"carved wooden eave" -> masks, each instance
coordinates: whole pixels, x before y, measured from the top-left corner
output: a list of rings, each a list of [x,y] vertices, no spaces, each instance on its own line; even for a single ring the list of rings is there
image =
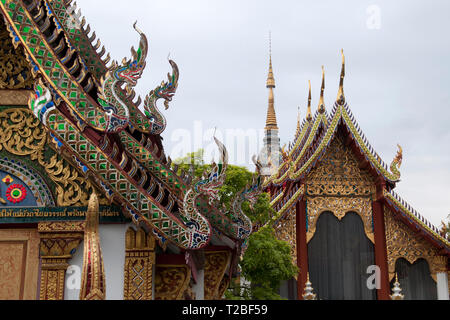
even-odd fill
[[[186,290],[188,290],[191,277],[191,269],[186,263],[185,254],[160,254],[156,256],[155,281],[154,286],[155,300],[180,300],[184,299]]]
[[[205,249],[205,262],[204,285],[204,296],[205,300],[216,300],[221,298],[223,294],[224,290],[224,286],[229,283],[229,279],[230,277],[225,274],[232,264],[232,252],[229,248],[225,247],[214,246],[210,246]]]

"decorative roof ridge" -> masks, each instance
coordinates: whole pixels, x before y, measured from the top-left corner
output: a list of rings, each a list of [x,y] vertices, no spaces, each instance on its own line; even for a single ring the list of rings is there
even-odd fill
[[[293,162],[293,167],[289,169],[284,173],[280,177],[281,165],[276,172],[265,181],[263,187],[266,187],[270,184],[279,185],[287,179],[289,179],[292,172],[295,172],[295,169],[310,145],[314,140],[318,132],[319,128],[323,125],[326,132],[328,127],[326,109],[324,113],[320,113],[316,111],[313,121],[310,122],[311,124],[306,131],[300,146],[299,147],[301,151],[294,160],[289,160]]]
[[[383,194],[388,203],[390,204],[394,206],[394,209],[398,209],[412,218],[412,220],[428,233],[432,235],[435,239],[441,242],[445,245],[447,250],[450,252],[450,237],[444,237],[439,233],[439,229],[431,223],[393,190],[388,190],[383,188]]]
[[[89,34],[91,30],[89,23],[85,29],[86,19],[84,15],[80,21],[81,12],[80,8],[76,14],[75,13],[77,7],[76,3],[71,4],[72,0],[63,0],[60,4],[59,0],[58,3],[61,7],[58,9],[53,8],[53,15],[55,19],[63,19],[62,23],[58,23],[66,37],[66,39],[68,34],[72,34],[71,41],[83,36],[86,40],[87,46],[85,43],[75,42],[76,51],[80,53],[79,56],[85,63],[87,62],[85,58],[82,54],[85,50],[81,49],[80,45],[86,46],[88,50],[95,52],[96,59],[103,68],[100,72],[93,72],[93,70],[88,70],[91,72],[94,81],[99,89],[101,88],[100,81],[114,65],[114,61],[112,60],[109,51],[105,59],[102,58],[106,51],[104,45],[99,52],[99,48],[102,42],[97,38],[97,43],[93,44],[96,38],[95,30],[90,37]],[[142,98],[138,95],[136,99],[136,93],[134,88],[130,88],[126,91],[121,88],[117,88],[123,95],[123,101],[132,112],[130,114],[130,123],[133,123],[134,127],[143,132],[145,131],[142,124],[147,122],[147,118],[143,111],[139,107],[142,102]],[[65,28],[68,23],[78,24],[80,32],[77,34],[75,29]],[[60,11],[62,10],[72,12],[73,14],[68,17],[64,14],[57,16],[56,11]],[[51,0],[51,4],[47,4],[48,8],[53,2],[55,0]],[[75,21],[65,21],[68,19],[71,19]],[[72,48],[75,47],[69,42]],[[107,66],[108,62],[111,65]]]
[[[377,161],[385,170],[389,170],[388,166],[382,159],[369,142],[366,136],[360,127],[355,118],[348,104],[345,102],[343,106],[349,117],[349,119],[353,125],[356,129],[361,138],[362,142],[364,142],[365,145],[367,149],[371,154]],[[336,101],[335,105],[336,109],[339,105]],[[395,180],[391,180],[392,182],[396,182]]]
[[[367,138],[361,138],[361,131],[354,120],[351,120],[349,113],[347,112],[348,108],[346,103],[343,105],[339,105],[332,119],[323,132],[323,137],[317,143],[314,149],[309,151],[310,156],[306,158],[301,156],[302,164],[296,163],[296,166],[300,168],[292,173],[289,179],[297,181],[301,180],[312,168],[325,153],[326,149],[337,132],[338,124],[342,121],[347,127],[352,134],[352,136],[357,143],[357,146],[378,173],[384,177],[388,181],[393,183],[397,181],[399,177],[398,166],[401,162],[401,151],[397,156],[392,163],[390,168],[392,172],[389,172],[373,155],[367,140]],[[311,142],[311,132],[309,140],[310,143],[302,149],[306,149]]]
[[[290,190],[288,194],[284,195],[287,197],[283,197],[282,202],[278,201],[276,212],[276,214],[269,220],[268,224],[270,224],[273,226],[289,213],[289,210],[297,201],[298,200],[302,198],[305,192],[305,185],[303,184],[300,186],[296,185]]]
[[[64,15],[59,15],[58,19],[64,18],[63,23],[68,19],[67,24],[71,23],[79,26],[78,30],[80,30],[81,36],[86,38],[86,43],[95,54],[98,61],[103,65],[105,70],[101,73],[106,74],[110,67],[106,65],[111,62],[110,53],[108,52],[106,57],[103,60],[102,58],[106,52],[104,44],[100,50],[99,49],[102,43],[97,36],[94,30],[90,36],[91,28],[89,22],[85,28],[85,26],[87,21],[85,16],[81,14],[81,9],[77,8],[77,4],[72,0],[61,0],[63,1],[48,0],[48,5],[52,7],[53,11],[62,10],[70,13],[69,15],[63,14]],[[52,4],[57,1],[60,8],[56,9]],[[63,30],[70,33],[71,29],[63,27]],[[97,41],[94,45],[94,42],[97,38]],[[74,12],[78,9],[77,13]]]
[[[293,145],[289,153],[289,156],[292,156],[295,151],[302,145],[302,141],[308,133],[308,129],[310,129],[313,123],[311,122],[313,121],[307,121],[304,119],[300,128],[300,132],[297,136]]]
[[[296,185],[293,189],[292,188],[286,196],[287,197],[283,197],[281,202],[278,200],[276,207],[274,209],[275,213],[262,227],[258,229],[258,231],[269,227],[274,225],[281,219],[282,219],[292,206],[295,205],[296,201],[300,199],[304,195],[305,189],[304,183],[300,186]]]

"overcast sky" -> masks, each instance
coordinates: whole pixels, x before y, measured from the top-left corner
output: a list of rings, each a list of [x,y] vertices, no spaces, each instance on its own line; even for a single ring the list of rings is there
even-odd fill
[[[265,124],[268,94],[265,84],[268,68],[268,33],[272,33],[272,58],[276,83],[275,106],[282,145],[292,140],[296,128],[297,107],[305,115],[307,95],[307,81],[311,79],[313,92],[313,109],[317,107],[320,85],[321,65],[325,65],[326,79],[325,101],[329,112],[336,97],[341,63],[340,48],[344,49],[346,60],[345,94],[352,111],[371,144],[389,165],[395,155],[397,142],[403,147],[402,180],[395,190],[417,210],[437,226],[450,212],[450,129],[448,123],[450,116],[450,42],[448,38],[450,1],[413,1],[409,0],[383,1],[339,1],[193,0],[133,0],[121,1],[99,0],[77,0],[82,12],[113,58],[120,61],[124,56],[129,56],[129,47],[138,45],[138,36],[131,27],[135,20],[148,37],[150,46],[146,69],[135,91],[143,96],[163,80],[170,69],[167,59],[168,54],[179,65],[180,75],[178,90],[168,110],[164,112],[168,121],[167,129],[163,134],[166,153],[170,155],[180,145],[179,134],[189,133],[191,148],[195,149],[195,122],[199,133],[217,127],[218,132],[232,129],[261,130]],[[241,165],[251,165],[237,160],[230,149],[232,161]]]

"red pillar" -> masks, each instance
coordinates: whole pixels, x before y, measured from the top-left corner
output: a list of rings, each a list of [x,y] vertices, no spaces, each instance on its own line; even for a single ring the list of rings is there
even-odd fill
[[[306,201],[303,199],[296,203],[296,236],[297,258],[297,265],[300,270],[297,280],[297,296],[299,300],[303,299],[302,297],[305,284],[307,280],[308,264],[307,244],[306,239]]]
[[[390,290],[388,269],[386,245],[385,228],[384,215],[383,204],[380,200],[372,202],[372,210],[374,230],[375,250],[375,261],[376,265],[380,268],[380,282],[381,286],[377,291],[378,300],[389,300]]]

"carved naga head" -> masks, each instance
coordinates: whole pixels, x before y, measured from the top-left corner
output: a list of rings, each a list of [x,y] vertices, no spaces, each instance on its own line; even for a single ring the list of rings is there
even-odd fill
[[[218,200],[218,195],[219,189],[223,184],[225,180],[226,174],[225,174],[228,162],[228,155],[227,151],[225,147],[219,140],[214,137],[214,139],[218,147],[221,154],[221,160],[219,164],[213,163],[211,169],[210,173],[205,172],[203,176],[204,178],[197,182],[194,186],[196,192],[201,194],[208,195],[210,205],[214,200]]]
[[[145,67],[146,63],[146,58],[148,50],[148,43],[147,38],[143,32],[136,27],[136,21],[133,26],[136,31],[140,34],[140,40],[139,47],[137,51],[133,47],[131,48],[132,58],[128,60],[124,58],[121,65],[119,65],[114,61],[110,71],[111,71],[114,76],[116,80],[123,82],[127,84],[127,92],[132,87],[136,86],[138,80],[141,76]]]
[[[168,73],[167,77],[169,78],[167,82],[162,81],[161,85],[154,89],[150,94],[150,96],[153,92],[155,96],[159,99],[164,99],[164,105],[166,110],[168,109],[169,105],[168,105],[176,91],[178,83],[179,75],[179,71],[177,65],[173,60],[168,60],[172,67],[172,74]]]
[[[256,168],[256,175],[254,176],[251,184],[246,186],[240,193],[243,200],[248,200],[250,204],[250,207],[253,208],[253,207],[262,191],[262,178],[260,174],[261,174],[262,165],[255,155],[252,158]]]

